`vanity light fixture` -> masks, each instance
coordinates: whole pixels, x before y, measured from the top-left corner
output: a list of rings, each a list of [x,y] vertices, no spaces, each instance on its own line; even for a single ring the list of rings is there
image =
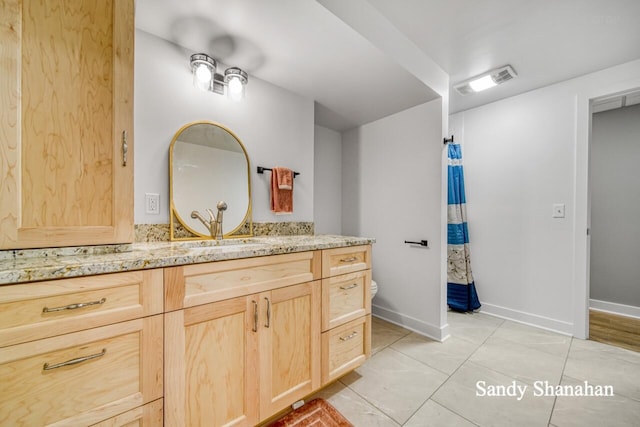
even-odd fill
[[[245,87],[248,81],[248,73],[237,67],[228,67],[223,75],[216,72],[217,63],[216,60],[204,53],[192,54],[190,60],[191,68],[193,75],[194,85],[202,89],[214,92],[220,94],[226,94],[231,100],[238,100],[244,98],[245,92]]]
[[[245,87],[248,81],[248,74],[239,68],[236,67],[232,67],[225,70],[224,80],[226,84],[226,91],[227,95],[230,99],[237,100],[244,98],[245,94]]]
[[[502,66],[503,67],[489,71],[460,83],[453,87],[462,95],[467,95],[472,93],[479,92],[503,83],[516,77],[517,75],[513,68],[509,65]]]

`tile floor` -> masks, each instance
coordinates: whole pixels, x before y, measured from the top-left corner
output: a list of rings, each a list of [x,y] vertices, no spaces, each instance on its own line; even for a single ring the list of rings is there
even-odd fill
[[[640,353],[595,342],[576,339],[479,313],[467,314],[449,312],[450,338],[443,343],[436,342],[376,318],[372,321],[372,356],[364,365],[323,390],[317,395],[326,399],[356,426],[462,427],[473,426],[542,426],[546,427],[581,426],[640,426]],[[535,381],[547,381],[552,385],[578,386],[587,381],[591,385],[612,385],[614,397],[590,397],[534,396]],[[486,386],[496,385],[528,387],[521,398],[476,396],[479,381],[485,381]]]

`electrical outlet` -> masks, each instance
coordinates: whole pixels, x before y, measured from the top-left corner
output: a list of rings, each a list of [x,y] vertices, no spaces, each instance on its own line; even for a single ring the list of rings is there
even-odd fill
[[[159,199],[159,194],[155,193],[145,193],[145,213],[150,214],[160,214]]]

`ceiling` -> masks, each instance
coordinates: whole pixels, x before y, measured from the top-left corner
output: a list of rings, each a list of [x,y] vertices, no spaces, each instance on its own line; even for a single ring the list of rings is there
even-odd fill
[[[375,120],[437,98],[437,94],[417,78],[384,54],[364,37],[315,0],[232,0],[138,0],[136,6],[136,27],[195,52],[206,52],[226,65],[240,66],[253,76],[310,98],[316,101],[316,123],[340,131]],[[490,69],[510,64],[518,74],[517,78],[485,92],[462,96],[450,88],[450,113],[461,111],[561,81],[640,58],[640,0],[360,0],[379,12],[391,24],[379,30],[386,31],[393,27],[419,48],[419,52],[437,63],[450,77],[451,86]]]

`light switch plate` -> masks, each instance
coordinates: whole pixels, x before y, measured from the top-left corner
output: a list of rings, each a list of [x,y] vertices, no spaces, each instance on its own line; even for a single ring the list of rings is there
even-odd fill
[[[564,218],[565,216],[565,204],[554,204],[553,207],[553,212],[552,217],[555,218]]]

